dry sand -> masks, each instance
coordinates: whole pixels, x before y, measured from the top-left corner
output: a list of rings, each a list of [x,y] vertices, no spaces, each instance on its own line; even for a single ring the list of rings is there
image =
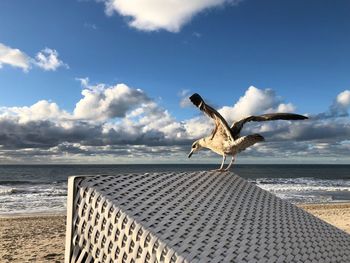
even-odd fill
[[[20,262],[64,262],[65,232],[65,216],[59,216],[33,216],[29,217],[19,216],[14,217],[0,218],[0,261],[5,263]],[[350,234],[350,203],[344,203],[340,204],[318,204],[298,205],[300,207],[333,225],[334,225]]]
[[[52,263],[64,261],[65,234],[65,226],[66,216],[36,216],[26,217],[18,216],[10,218],[0,218],[0,262],[6,263],[19,262],[52,262]]]
[[[299,205],[299,208],[300,207],[308,212],[332,225],[333,225],[342,230],[350,234],[350,203],[340,203],[338,204],[309,204]]]

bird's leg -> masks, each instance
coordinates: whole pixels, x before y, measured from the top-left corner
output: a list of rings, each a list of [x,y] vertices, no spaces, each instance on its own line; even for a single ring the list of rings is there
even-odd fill
[[[223,171],[223,167],[226,159],[226,155],[223,155],[222,163],[221,164],[220,168],[215,171]]]
[[[225,171],[228,171],[235,160],[235,155],[233,155],[231,160],[228,166],[226,167]]]

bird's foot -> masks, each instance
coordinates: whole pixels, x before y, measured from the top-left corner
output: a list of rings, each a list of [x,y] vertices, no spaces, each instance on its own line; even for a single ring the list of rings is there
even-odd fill
[[[222,168],[220,168],[218,169],[211,170],[213,171],[220,172],[224,172],[226,170]]]

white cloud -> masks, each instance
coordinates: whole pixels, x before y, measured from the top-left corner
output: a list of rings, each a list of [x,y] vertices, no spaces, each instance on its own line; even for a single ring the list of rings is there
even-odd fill
[[[209,135],[214,126],[212,122],[205,116],[200,116],[202,117],[197,117],[187,120],[184,121],[184,127],[189,138],[193,139],[198,138]]]
[[[242,0],[192,0],[188,1],[184,0],[132,0],[134,1],[126,0],[101,0],[105,2],[106,12],[109,16],[114,12],[116,12],[123,16],[129,17],[129,26],[136,28],[140,30],[149,31],[164,29],[171,32],[178,32],[182,26],[190,21],[192,17],[204,10],[226,4],[237,4]]]
[[[275,93],[272,89],[264,89],[266,90],[259,89],[251,85],[246,91],[244,95],[235,103],[233,107],[227,106],[222,107],[219,111],[228,121],[230,125],[232,122],[251,115],[261,114],[271,112],[291,112],[295,110],[295,106],[293,104],[289,103],[286,104],[281,102],[281,100]]]
[[[46,71],[54,71],[58,68],[60,67],[64,67],[68,68],[68,65],[64,63],[58,57],[59,55],[57,51],[53,49],[47,48],[46,48],[38,52],[36,56],[36,60],[35,64]]]
[[[0,43],[0,69],[4,63],[5,64],[9,65],[23,69],[23,71],[28,72],[32,67],[34,65],[43,69],[46,71],[55,71],[58,67],[62,67],[69,68],[67,64],[63,63],[58,57],[58,53],[55,49],[46,48],[37,53],[35,59],[32,58],[19,49],[15,49]]]
[[[18,67],[22,69],[27,72],[30,69],[31,65],[31,58],[24,53],[18,49],[15,49],[0,43],[0,69],[4,63],[5,64],[15,67]]]
[[[282,103],[278,105],[276,109],[276,112],[282,112],[284,113],[293,112],[297,109],[296,108],[292,103]]]
[[[75,80],[80,81],[81,85],[83,88],[87,88],[88,90],[89,86],[89,78],[87,77],[83,78],[75,78]]]
[[[80,79],[83,87],[82,97],[73,112],[64,111],[56,103],[44,100],[27,107],[0,107],[0,160],[8,162],[12,159],[19,160],[24,158],[28,161],[31,157],[40,160],[46,159],[57,160],[76,161],[83,157],[96,162],[105,160],[96,156],[110,158],[118,156],[118,160],[125,160],[137,158],[144,160],[153,156],[170,161],[174,158],[181,161],[186,159],[186,153],[193,140],[209,135],[213,127],[212,121],[203,114],[199,116],[179,121],[153,99],[148,96],[144,91],[121,84],[109,86],[104,84],[90,85],[88,79]],[[308,121],[293,122],[283,121],[249,124],[244,127],[244,133],[261,133],[266,139],[266,143],[260,144],[246,152],[242,153],[241,158],[294,158],[299,157],[306,161],[307,156],[316,157],[321,156],[327,159],[327,156],[343,158],[349,151],[350,122],[348,117],[328,118],[323,119],[311,117]],[[231,107],[223,107],[235,116],[244,116],[248,114],[259,114],[269,111],[292,111],[295,107],[289,103],[282,103],[280,98],[271,90],[266,90],[250,87],[240,99]],[[334,101],[346,107],[348,103],[348,92],[342,92],[336,96]],[[201,153],[203,158],[213,158],[212,154],[208,151]],[[198,109],[193,106],[193,111],[195,115],[199,114]],[[240,114],[239,108],[245,113]]]
[[[344,91],[338,94],[334,100],[332,104],[327,111],[320,113],[315,116],[314,117],[318,119],[322,119],[340,117],[344,117],[349,115],[348,111],[350,107],[350,90],[344,90]]]
[[[346,90],[342,92],[337,95],[336,101],[341,105],[345,107],[349,107],[350,105],[350,90]]]
[[[169,113],[168,111],[158,106],[155,102],[152,102],[144,105],[144,112],[142,116],[137,122],[143,127],[143,132],[154,131],[158,131],[164,134],[165,139],[174,140],[184,138],[184,130],[181,124],[176,121]]]
[[[180,98],[180,106],[183,108],[187,107],[192,106],[192,104],[190,100],[189,99],[190,94],[190,90],[184,89],[186,90],[182,90],[179,94]]]
[[[79,119],[94,120],[105,121],[112,118],[120,118],[125,117],[127,112],[137,106],[150,101],[150,100],[142,90],[138,89],[133,89],[124,84],[118,84],[114,86],[108,87],[103,84],[99,84],[94,86],[88,86],[88,79],[81,79],[82,85],[86,85],[82,92],[83,97],[76,105],[73,116]]]
[[[23,106],[25,107],[13,107],[7,108],[7,113],[18,118],[19,123],[24,123],[32,121],[36,121],[51,120],[56,121],[60,119],[69,119],[70,115],[66,112],[60,109],[56,103],[50,102],[45,100],[41,100],[29,107]]]

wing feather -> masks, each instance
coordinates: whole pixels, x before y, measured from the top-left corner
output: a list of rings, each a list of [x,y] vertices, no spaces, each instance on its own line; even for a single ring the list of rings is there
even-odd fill
[[[240,152],[253,145],[258,142],[264,141],[265,140],[264,137],[259,134],[251,134],[253,135],[249,135],[238,138],[235,142],[235,145],[238,147],[239,151],[237,152]]]
[[[243,127],[245,123],[252,121],[262,122],[263,121],[284,120],[304,120],[309,118],[307,117],[302,115],[290,113],[268,113],[270,114],[266,114],[255,116],[250,116],[233,123],[231,127],[231,131],[234,138],[237,139],[239,135],[241,130]]]
[[[225,136],[232,140],[233,140],[233,136],[232,135],[231,130],[225,119],[222,117],[220,113],[210,106],[206,104],[202,98],[199,94],[195,93],[189,98],[194,105],[196,106],[207,115],[214,120],[215,126],[215,127],[212,133],[212,137],[213,139],[215,135],[219,133],[222,135],[220,136]]]

